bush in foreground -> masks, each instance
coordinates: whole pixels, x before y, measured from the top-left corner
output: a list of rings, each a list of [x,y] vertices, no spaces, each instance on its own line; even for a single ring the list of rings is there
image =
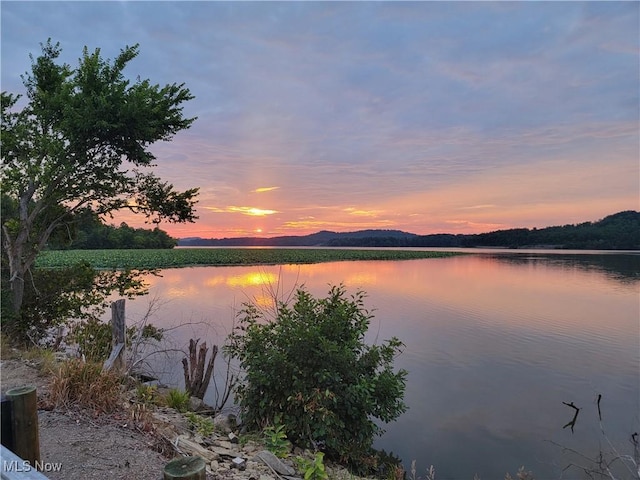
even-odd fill
[[[289,439],[298,445],[323,450],[332,458],[355,465],[364,465],[370,453],[374,437],[383,432],[375,421],[391,422],[407,409],[403,401],[407,371],[394,371],[393,361],[404,345],[395,337],[379,345],[366,345],[363,340],[372,317],[364,307],[364,292],[347,297],[345,287],[331,287],[327,298],[316,299],[303,289],[297,291],[293,302],[278,304],[276,319],[270,320],[256,305],[248,304],[240,313],[239,323],[229,338],[227,351],[240,362],[245,374],[244,382],[235,389],[236,399],[242,408],[242,420],[250,427],[262,428],[281,422]]]

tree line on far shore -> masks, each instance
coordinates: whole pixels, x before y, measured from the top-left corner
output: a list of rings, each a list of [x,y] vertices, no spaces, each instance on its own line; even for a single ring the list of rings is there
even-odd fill
[[[105,224],[95,215],[85,214],[73,225],[74,231],[71,237],[58,236],[51,239],[48,246],[51,249],[169,249],[177,246],[177,240],[158,227],[152,229],[134,228],[123,222],[118,226]]]
[[[554,226],[543,228],[517,228],[478,234],[441,234],[421,235],[395,230],[367,230],[343,233],[324,231],[305,236],[288,236],[269,238],[249,237],[214,239],[191,238],[178,240],[178,245],[183,246],[318,246],[341,247],[489,247],[516,248],[531,248],[631,250],[640,249],[640,211],[624,211],[606,217],[596,222],[586,222],[574,225]]]
[[[407,237],[392,237],[335,239],[328,243],[329,246],[445,247],[491,247],[516,248],[596,249],[601,250],[640,249],[640,212],[632,211],[622,211],[595,222],[586,222],[574,225],[554,226],[537,229],[517,228],[478,234],[452,234],[418,235]]]

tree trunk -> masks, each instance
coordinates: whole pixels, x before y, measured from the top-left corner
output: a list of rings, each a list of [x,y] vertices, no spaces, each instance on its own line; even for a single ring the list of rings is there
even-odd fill
[[[23,275],[18,275],[10,281],[12,299],[12,303],[13,311],[17,314],[19,314],[23,302],[24,292],[24,279]]]
[[[12,306],[15,314],[20,315],[24,294],[25,276],[35,262],[38,252],[44,248],[53,230],[60,222],[61,218],[51,221],[47,227],[39,231],[34,228],[34,224],[45,208],[45,203],[43,199],[38,200],[30,212],[29,205],[38,186],[30,180],[26,191],[22,192],[18,201],[18,212],[19,228],[12,234],[6,223],[2,225],[4,236],[4,244],[8,259],[10,275],[9,281],[12,292]]]
[[[11,290],[11,302],[13,309],[17,315],[20,311],[24,294],[24,275],[27,269],[23,260],[21,240],[22,235],[18,235],[14,240],[11,236],[5,224],[3,225],[4,241],[4,245],[9,266],[9,282]]]
[[[20,235],[14,240],[9,237],[8,233],[5,228],[5,245],[9,266],[9,280],[11,291],[11,296],[13,311],[17,316],[20,312],[24,296],[25,275],[29,269],[31,265],[26,262],[24,258],[23,251],[22,240]]]

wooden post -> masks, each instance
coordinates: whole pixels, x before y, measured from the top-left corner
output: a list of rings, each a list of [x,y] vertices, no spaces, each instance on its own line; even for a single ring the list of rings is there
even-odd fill
[[[112,351],[109,357],[104,363],[103,370],[114,370],[121,373],[125,370],[125,362],[124,358],[126,329],[125,320],[125,300],[121,299],[111,303],[112,319],[111,317],[112,335]]]
[[[170,462],[164,467],[164,480],[206,480],[206,465],[204,459],[198,456],[193,456],[176,459]]]
[[[4,395],[1,396],[1,404],[0,421],[1,425],[0,438],[1,444],[10,450],[14,450],[13,427],[13,420],[11,400]]]
[[[36,388],[32,386],[25,386],[12,389],[6,392],[6,396],[11,400],[11,404],[13,420],[13,427],[14,453],[23,459],[29,461],[31,465],[40,465],[40,454]]]

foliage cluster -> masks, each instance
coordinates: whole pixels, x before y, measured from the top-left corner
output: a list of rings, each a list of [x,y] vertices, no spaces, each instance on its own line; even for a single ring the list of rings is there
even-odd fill
[[[297,457],[296,461],[298,468],[302,471],[304,480],[326,480],[329,478],[323,460],[324,456],[324,452],[316,452],[314,459],[310,460],[303,457]]]
[[[166,398],[167,406],[173,408],[182,413],[186,412],[188,410],[190,399],[190,395],[186,392],[175,388],[169,390]]]
[[[287,438],[284,425],[278,423],[277,425],[269,425],[263,429],[263,435],[265,447],[276,456],[280,458],[285,458],[290,451],[291,445]]]
[[[213,420],[211,418],[200,415],[193,412],[188,412],[185,414],[190,428],[198,434],[203,437],[207,437],[213,434],[215,428]]]
[[[69,325],[72,319],[88,322],[91,326],[104,312],[108,305],[107,299],[114,291],[124,297],[130,298],[147,293],[146,285],[142,279],[145,272],[126,270],[96,270],[83,261],[60,269],[33,269],[30,282],[25,285],[23,301],[19,314],[14,311],[9,300],[10,295],[7,269],[3,264],[1,273],[2,287],[2,314],[1,323],[3,331],[11,337],[13,341],[23,344],[39,344],[44,341],[53,342],[54,329]]]
[[[157,387],[141,383],[136,386],[135,397],[135,401],[141,404],[146,406],[157,405],[160,403],[160,399]]]
[[[78,352],[88,360],[98,362],[102,362],[108,358],[112,348],[112,328],[110,324],[101,321],[93,317],[71,324],[70,332],[67,336],[67,341],[70,341],[78,345]],[[164,331],[150,324],[145,324],[141,326],[133,325],[126,328],[126,344],[130,346],[137,341],[152,339],[158,341],[162,340]]]
[[[281,421],[290,440],[298,445],[326,451],[329,456],[356,467],[366,464],[365,458],[371,454],[374,436],[383,432],[375,420],[386,422],[394,420],[406,409],[403,399],[407,372],[403,370],[395,371],[392,364],[404,345],[395,337],[379,345],[368,345],[363,341],[372,317],[364,307],[364,292],[359,292],[348,298],[344,286],[333,286],[325,299],[316,299],[303,289],[297,290],[293,303],[279,303],[276,319],[271,321],[254,305],[248,303],[240,314],[239,322],[229,338],[228,352],[239,360],[245,374],[244,381],[235,388],[236,399],[241,407],[244,423],[254,427],[276,424],[276,418]]]

